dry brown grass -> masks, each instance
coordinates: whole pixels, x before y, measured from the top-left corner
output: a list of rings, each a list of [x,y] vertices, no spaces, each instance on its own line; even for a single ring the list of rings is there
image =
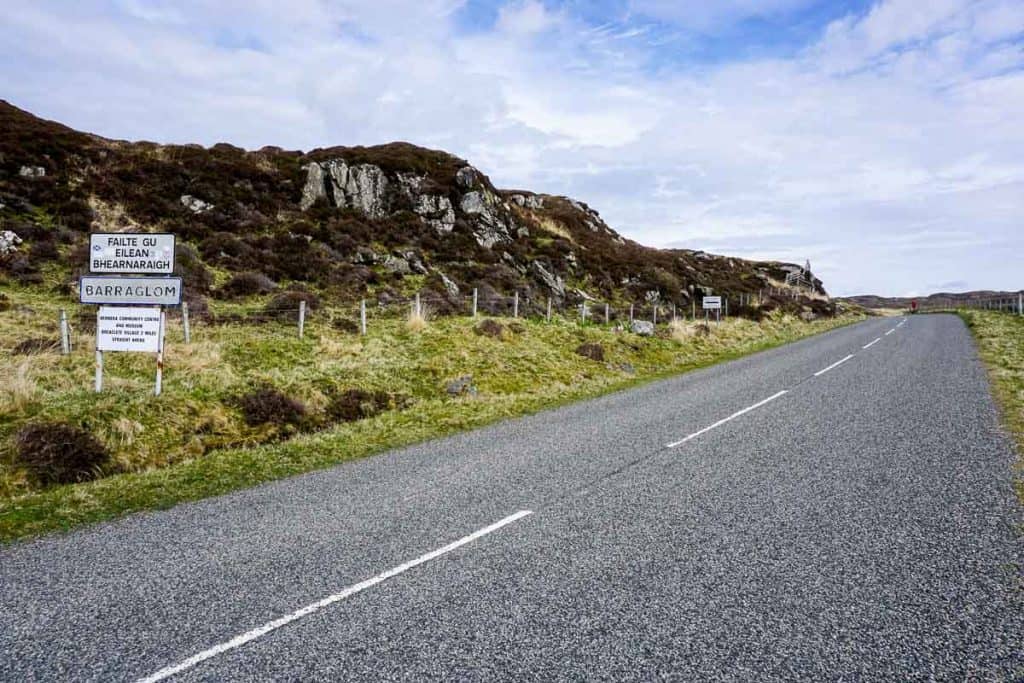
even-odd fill
[[[418,309],[412,308],[407,319],[406,324],[407,328],[413,332],[421,332],[426,329],[429,325],[430,320],[432,316],[432,312],[428,305],[422,304]]]
[[[39,392],[39,388],[34,376],[32,355],[15,364],[5,364],[0,370],[0,409],[4,412],[18,411],[23,409],[33,401]]]

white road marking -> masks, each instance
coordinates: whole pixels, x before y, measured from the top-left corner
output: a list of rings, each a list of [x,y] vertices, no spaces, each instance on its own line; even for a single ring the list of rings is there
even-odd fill
[[[886,337],[896,331],[896,328],[895,328],[888,330],[885,334]]]
[[[813,374],[817,377],[822,375],[844,363],[854,357],[852,353],[844,358],[821,370]]]
[[[522,510],[447,545],[347,588],[339,592],[222,643],[201,652],[179,663],[162,669],[140,680],[136,683],[155,683],[191,668],[204,661],[246,644],[290,623],[309,615],[323,608],[340,601],[425,563],[444,555],[531,514],[531,510]]]
[[[766,404],[788,393],[786,390],[782,390],[770,397],[737,412],[713,424],[687,436],[679,441],[667,444],[666,448],[674,448],[695,438],[753,410]]]
[[[873,341],[867,344],[862,347],[863,349],[867,349],[879,342],[881,341],[881,337],[877,338]]]

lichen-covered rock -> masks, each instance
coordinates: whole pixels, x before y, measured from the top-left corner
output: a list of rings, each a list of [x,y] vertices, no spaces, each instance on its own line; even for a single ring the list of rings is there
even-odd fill
[[[179,200],[182,205],[194,214],[199,214],[207,212],[213,209],[214,205],[191,195],[181,195]]]
[[[17,251],[18,245],[22,243],[22,239],[15,233],[9,230],[0,231],[0,257]]]
[[[383,265],[385,269],[392,273],[402,275],[408,275],[412,273],[412,269],[410,264],[406,259],[399,256],[387,255],[383,261]]]
[[[478,172],[476,169],[471,166],[467,166],[458,170],[455,177],[456,183],[460,188],[467,189],[471,189],[477,184]]]
[[[465,375],[447,383],[446,388],[446,393],[450,396],[455,397],[465,395],[477,395],[477,389],[472,385],[473,375]]]
[[[439,195],[417,195],[414,200],[414,212],[421,216],[427,224],[434,228],[439,234],[444,235],[449,233],[453,230],[456,217],[452,204],[448,197]]]
[[[460,290],[457,284],[443,273],[437,270],[437,273],[441,280],[443,285],[450,296],[456,297],[460,294]]]
[[[318,199],[325,198],[331,206],[358,209],[371,218],[384,218],[390,211],[385,197],[389,182],[382,169],[372,164],[364,164],[350,165],[342,159],[334,159],[323,162],[312,163],[306,166],[307,177],[300,202],[300,208],[305,210],[312,206]]]
[[[556,274],[549,272],[539,261],[533,261],[532,267],[536,275],[541,281],[552,293],[557,298],[561,299],[565,297],[565,284],[563,279]]]
[[[27,178],[38,178],[45,177],[46,173],[46,169],[41,166],[21,166],[19,170],[19,176]]]
[[[523,208],[538,210],[543,209],[544,205],[543,196],[532,194],[523,194],[517,193],[510,196],[509,199],[515,204]]]
[[[633,320],[630,327],[632,332],[640,336],[653,336],[655,329],[653,322],[644,320]]]

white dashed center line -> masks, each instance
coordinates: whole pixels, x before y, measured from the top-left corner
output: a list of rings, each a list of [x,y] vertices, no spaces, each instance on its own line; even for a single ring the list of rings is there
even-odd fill
[[[693,433],[678,441],[668,444],[665,448],[674,448],[718,427],[723,425],[730,421],[770,402],[788,393],[786,390],[782,390],[770,397],[741,410],[705,428]]]
[[[880,337],[867,344],[862,347],[863,349],[867,349],[881,341],[881,337]]]
[[[531,510],[522,510],[447,545],[347,588],[300,609],[199,653],[179,663],[162,669],[140,680],[136,683],[155,683],[187,670],[204,661],[246,644],[290,623],[309,615],[323,608],[340,601],[425,563],[451,552],[471,542],[532,514]]]
[[[885,334],[886,337],[896,331],[896,328],[895,328],[888,330]]]
[[[822,375],[839,366],[854,357],[853,353],[849,355],[827,367],[813,374],[817,377]]]

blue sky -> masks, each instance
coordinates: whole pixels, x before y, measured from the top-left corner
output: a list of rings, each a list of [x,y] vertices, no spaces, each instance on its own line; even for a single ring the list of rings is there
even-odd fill
[[[499,185],[574,196],[596,208],[620,232],[646,244],[701,249],[740,256],[811,262],[832,293],[920,294],[937,289],[1024,288],[1024,224],[1024,1],[1014,0],[887,0],[828,2],[809,0],[619,0],[615,1],[345,0],[173,0],[39,1],[9,5],[0,20],[0,97],[40,115],[113,138],[213,144],[222,140],[253,149],[269,144],[295,149],[404,140],[457,153],[485,171]]]

